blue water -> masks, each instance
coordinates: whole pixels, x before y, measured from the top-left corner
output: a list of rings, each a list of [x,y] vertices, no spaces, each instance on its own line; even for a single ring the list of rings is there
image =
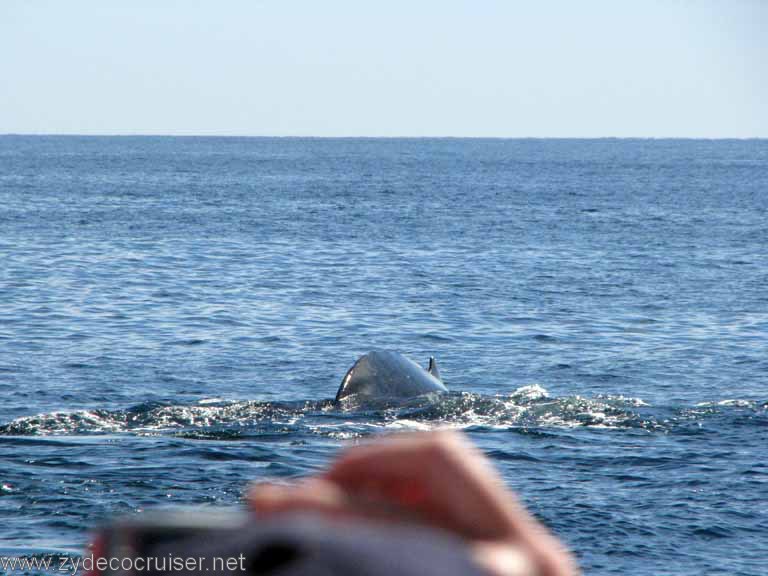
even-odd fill
[[[251,139],[118,137],[108,138],[0,136],[0,520],[0,554],[79,554],[93,524],[112,515],[170,503],[227,505],[239,502],[249,480],[306,475],[323,467],[342,444],[388,431],[453,427],[462,429],[492,458],[531,509],[575,550],[587,574],[766,574],[768,533],[768,141]],[[452,394],[437,402],[357,412],[336,408],[330,402],[345,371],[359,355],[377,347],[400,351],[423,363],[434,354]]]

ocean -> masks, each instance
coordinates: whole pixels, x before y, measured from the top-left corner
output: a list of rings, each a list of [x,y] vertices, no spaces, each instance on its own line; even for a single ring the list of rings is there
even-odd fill
[[[0,136],[0,431],[0,556],[80,555],[93,527],[106,518],[171,504],[223,506],[238,504],[250,480],[300,477],[322,469],[341,447],[382,433],[448,427],[462,430],[492,459],[527,506],[575,551],[586,575],[760,575],[768,568],[768,140],[625,140],[369,139],[15,136]],[[357,357],[375,348],[399,351],[423,364],[436,355],[450,394],[434,402],[352,411],[331,403],[342,377]]]

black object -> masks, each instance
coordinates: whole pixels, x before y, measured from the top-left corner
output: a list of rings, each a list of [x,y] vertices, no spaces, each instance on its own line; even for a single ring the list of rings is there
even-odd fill
[[[176,512],[148,514],[117,522],[103,531],[98,538],[98,553],[107,569],[94,572],[101,576],[157,576],[161,575],[198,576],[250,575],[279,576],[341,576],[350,575],[373,576],[482,576],[483,572],[474,564],[463,541],[447,533],[414,525],[378,524],[345,520],[334,522],[312,515],[290,515],[266,522],[244,512],[230,514]]]

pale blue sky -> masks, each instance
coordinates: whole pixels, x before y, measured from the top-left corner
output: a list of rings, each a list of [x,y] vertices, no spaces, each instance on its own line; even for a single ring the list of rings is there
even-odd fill
[[[0,0],[0,133],[310,135],[322,136],[669,137],[768,137],[768,1],[756,0],[589,0],[575,1],[328,0],[196,1],[144,0]]]

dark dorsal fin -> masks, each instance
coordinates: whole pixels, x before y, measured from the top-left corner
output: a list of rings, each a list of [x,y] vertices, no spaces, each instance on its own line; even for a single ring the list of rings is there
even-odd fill
[[[435,357],[431,356],[429,359],[428,372],[437,379],[442,381]]]

